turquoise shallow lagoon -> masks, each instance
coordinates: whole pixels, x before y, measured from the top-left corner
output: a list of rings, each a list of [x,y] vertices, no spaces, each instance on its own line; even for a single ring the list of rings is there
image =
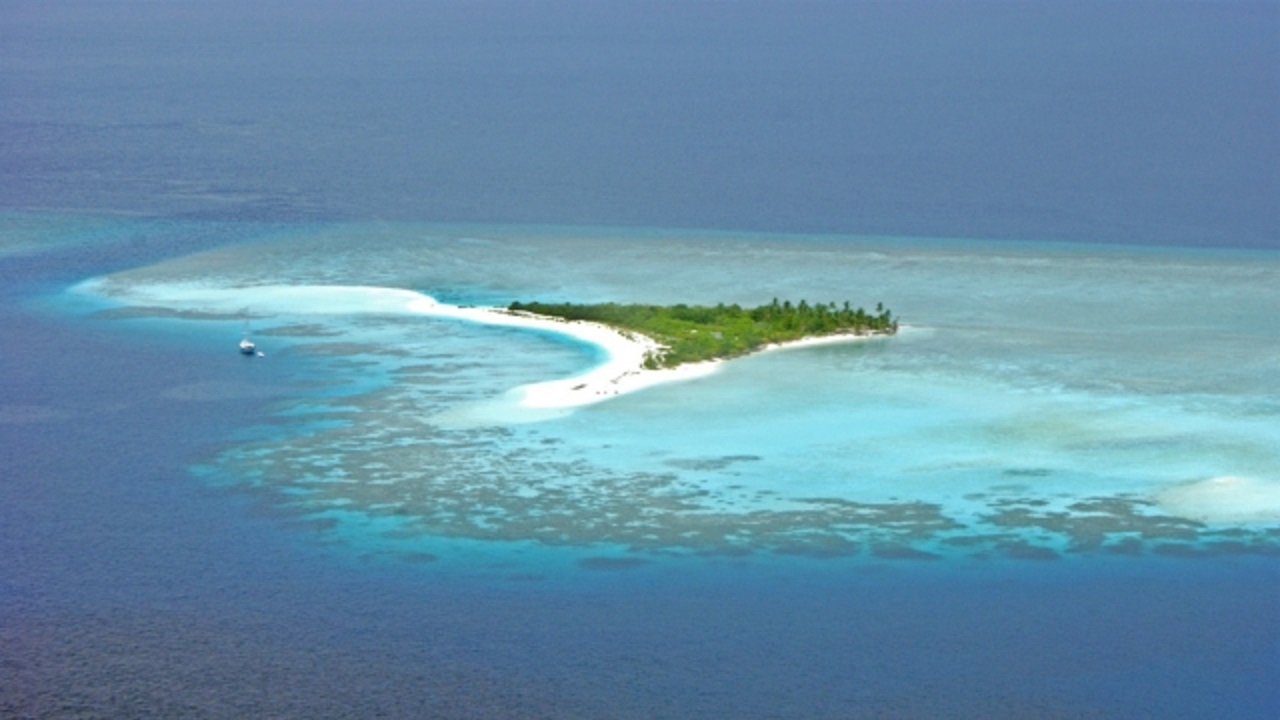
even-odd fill
[[[107,304],[96,313],[134,332],[170,332],[222,351],[248,329],[268,355],[251,363],[288,369],[291,397],[259,419],[272,429],[206,459],[199,472],[217,482],[254,489],[280,510],[307,516],[344,539],[356,528],[393,539],[386,551],[423,552],[443,540],[525,543],[651,560],[656,556],[784,554],[902,558],[1056,557],[1062,554],[1274,553],[1280,537],[1279,337],[1270,331],[1280,267],[1273,254],[826,236],[792,236],[603,228],[378,224],[303,227],[90,280],[76,287],[68,300]],[[509,391],[525,383],[567,376],[600,362],[599,349],[562,336],[415,315],[376,287],[412,290],[463,305],[539,300],[763,304],[774,298],[888,303],[907,326],[898,336],[856,343],[768,352],[732,361],[711,376],[657,386],[584,408],[530,415],[502,405]]]

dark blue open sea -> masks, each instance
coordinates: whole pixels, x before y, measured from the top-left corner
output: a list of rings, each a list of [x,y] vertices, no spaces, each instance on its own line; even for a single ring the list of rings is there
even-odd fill
[[[1274,718],[1280,709],[1280,25],[1277,2],[823,2],[818,0],[217,2],[13,0],[0,9],[0,718]],[[561,412],[515,413],[512,389],[589,370],[601,351],[562,336],[420,316],[389,301],[411,291],[465,306],[523,299],[766,304],[773,297],[890,305],[906,326],[896,337],[761,354],[728,362],[716,373]],[[242,357],[234,343],[249,331],[266,356]]]

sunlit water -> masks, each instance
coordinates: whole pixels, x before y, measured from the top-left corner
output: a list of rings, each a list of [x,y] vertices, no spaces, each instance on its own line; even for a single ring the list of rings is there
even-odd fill
[[[1267,718],[1280,706],[1280,563],[1277,557],[1277,270],[1280,14],[1271,3],[1053,2],[601,2],[367,3],[356,12],[332,2],[14,0],[0,18],[0,717],[809,718]],[[514,405],[512,388],[587,371],[600,353],[559,336],[434,319],[387,302],[406,293],[486,306],[522,299],[764,303],[775,297],[889,306],[909,325],[893,339],[748,356],[698,380],[646,390],[567,413]],[[860,233],[869,237],[693,232],[685,227],[782,233]],[[260,343],[262,359],[235,351],[243,332]],[[467,219],[510,226],[424,224]]]
[[[659,557],[789,555],[907,558],[1056,557],[1064,553],[1141,554],[1274,553],[1280,540],[1280,335],[1273,331],[1280,263],[1268,252],[1129,249],[944,240],[720,234],[677,230],[353,224],[302,228],[88,281],[63,299],[70,306],[118,320],[124,332],[173,332],[230,353],[239,333],[250,332],[266,356],[227,360],[290,368],[290,394],[244,440],[231,442],[195,469],[207,481],[252,489],[360,551],[449,558],[459,542],[485,541],[496,554],[530,546],[598,562],[644,563]],[[537,300],[764,304],[773,298],[889,305],[907,326],[897,336],[847,344],[769,352],[731,361],[712,376],[654,387],[572,411],[522,412],[503,399],[521,384],[570,375],[599,362],[598,350],[559,336],[422,316],[376,287],[406,289],[462,305]]]
[[[1276,408],[1273,255],[883,238],[753,236],[668,230],[399,225],[264,225],[21,214],[6,218],[7,338],[0,417],[5,467],[0,630],[9,674],[0,695],[13,711],[257,715],[266,711],[466,717],[981,716],[1266,717],[1275,700]],[[502,304],[518,298],[766,303],[772,296],[888,304],[908,325],[895,337],[736,358],[708,377],[648,389],[568,412],[522,410],[510,400],[513,387],[578,373],[601,361],[597,350],[559,336],[430,317],[405,308],[416,292],[460,304]],[[219,249],[185,254],[153,243],[172,236]],[[243,357],[235,346],[248,332],[265,356]],[[209,677],[228,677],[230,690],[202,696]]]

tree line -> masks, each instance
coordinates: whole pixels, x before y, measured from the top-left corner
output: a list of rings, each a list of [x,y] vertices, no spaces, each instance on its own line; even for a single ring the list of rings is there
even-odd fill
[[[679,304],[669,306],[608,303],[596,304],[513,302],[508,309],[515,312],[523,312],[569,320],[591,321],[644,334],[664,346],[663,350],[650,354],[645,363],[648,368],[674,367],[685,363],[743,355],[768,345],[809,337],[839,334],[892,334],[898,330],[898,320],[879,302],[872,313],[846,302],[838,306],[834,302],[811,304],[804,300],[794,303],[775,299],[770,304],[746,309],[736,304],[708,306]]]

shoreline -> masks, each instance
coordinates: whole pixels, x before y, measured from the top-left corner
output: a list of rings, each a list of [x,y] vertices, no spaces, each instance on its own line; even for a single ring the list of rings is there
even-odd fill
[[[459,319],[485,324],[524,328],[561,334],[603,349],[607,359],[601,364],[574,376],[522,385],[510,391],[520,407],[534,409],[567,409],[585,406],[653,386],[705,377],[718,371],[729,358],[717,359],[652,370],[643,366],[648,353],[665,347],[642,333],[618,329],[605,324],[579,320],[568,320],[498,307],[464,307],[441,303],[423,293],[407,305],[410,311],[429,316]],[[867,340],[885,335],[869,333],[864,335],[846,334],[807,337],[788,342],[771,344],[747,354],[820,345]]]
[[[509,390],[504,397],[526,410],[565,410],[588,405],[657,385],[695,379],[716,373],[730,357],[657,369],[643,367],[647,354],[665,347],[649,336],[596,322],[571,320],[493,306],[459,306],[441,302],[424,293],[406,289],[371,286],[269,285],[247,287],[253,298],[244,297],[245,288],[216,288],[200,283],[160,283],[122,288],[110,286],[102,277],[79,282],[76,292],[136,305],[210,311],[224,308],[228,313],[241,312],[246,305],[270,308],[269,312],[289,314],[406,312],[423,316],[556,333],[603,349],[606,361],[570,377],[529,383]],[[878,333],[813,336],[767,345],[747,354],[837,343],[861,341],[884,336]]]
[[[497,307],[464,307],[441,303],[425,295],[408,303],[409,311],[428,316],[464,320],[482,324],[521,328],[555,333],[602,348],[606,357],[604,362],[584,372],[565,378],[542,381],[519,386],[509,391],[521,407],[535,409],[567,409],[596,403],[616,396],[659,384],[702,377],[716,372],[722,361],[711,361],[658,370],[647,369],[642,366],[647,353],[661,348],[657,342],[641,334],[623,331],[604,324],[581,321],[570,321]]]

